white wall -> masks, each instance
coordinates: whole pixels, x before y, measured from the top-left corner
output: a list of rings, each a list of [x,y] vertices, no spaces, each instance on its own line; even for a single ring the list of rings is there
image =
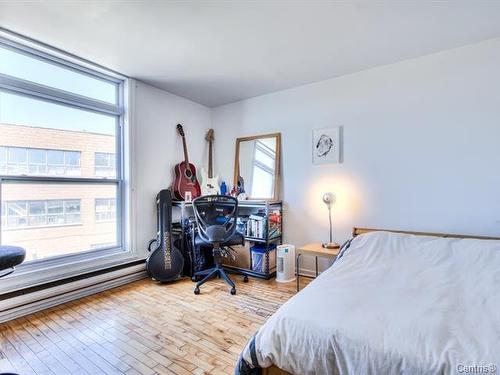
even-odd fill
[[[210,126],[210,109],[204,106],[137,81],[135,96],[135,144],[134,161],[136,166],[135,170],[136,188],[136,243],[140,250],[144,250],[148,241],[155,237],[156,219],[156,208],[155,199],[156,195],[161,189],[170,187],[172,181],[174,165],[183,160],[182,142],[176,131],[176,125],[181,122],[186,133],[190,160],[197,166],[202,166],[201,161],[206,162],[207,149],[204,137],[206,131]]]
[[[334,208],[335,236],[339,243],[347,239],[353,226],[495,235],[500,234],[500,38],[476,44],[267,95],[212,109],[212,124],[215,129],[216,171],[231,181],[235,137],[277,131],[282,133],[283,145],[282,162],[283,170],[282,197],[288,207],[284,218],[285,242],[299,244],[327,240],[327,212],[320,199],[324,191],[336,192],[338,201]],[[311,161],[311,146],[312,128],[343,125],[343,164],[314,166]]]

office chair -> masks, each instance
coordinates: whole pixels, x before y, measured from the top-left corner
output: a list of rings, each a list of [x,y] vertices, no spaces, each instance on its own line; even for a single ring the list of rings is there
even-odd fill
[[[231,246],[238,245],[244,245],[244,238],[242,234],[236,231],[236,227],[238,215],[238,200],[234,197],[218,195],[200,196],[193,200],[193,206],[197,230],[194,240],[195,246],[211,246],[214,258],[215,267],[209,269],[196,272],[194,276],[204,276],[202,280],[197,283],[193,293],[197,295],[200,293],[199,287],[214,276],[221,278],[231,287],[230,293],[233,295],[237,293],[234,282],[229,278],[228,274],[236,274],[243,275],[243,273],[236,270],[229,269],[222,267],[222,257],[235,256],[232,252]],[[248,277],[244,275],[244,282],[248,282]]]
[[[26,256],[26,252],[23,248],[15,246],[0,246],[0,278],[8,275],[14,272],[15,267],[23,262]]]

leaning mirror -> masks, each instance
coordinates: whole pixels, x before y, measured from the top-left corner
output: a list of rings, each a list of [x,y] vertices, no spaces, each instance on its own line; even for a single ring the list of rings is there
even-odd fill
[[[238,193],[244,192],[249,200],[278,200],[279,182],[280,153],[281,133],[270,134],[246,137],[236,139],[235,165],[234,178],[234,185],[238,187]]]

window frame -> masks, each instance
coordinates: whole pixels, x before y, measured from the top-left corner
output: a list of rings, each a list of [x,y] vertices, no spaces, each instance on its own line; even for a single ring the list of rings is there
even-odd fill
[[[114,116],[116,120],[116,177],[112,178],[45,176],[24,176],[0,175],[0,195],[2,184],[15,183],[52,183],[63,184],[67,183],[104,184],[116,184],[117,246],[98,249],[90,249],[76,253],[61,255],[23,263],[12,275],[5,278],[0,289],[0,293],[16,290],[27,285],[38,285],[43,283],[62,279],[80,274],[110,267],[144,258],[144,254],[137,252],[135,244],[135,233],[132,233],[132,220],[130,216],[133,205],[131,201],[131,165],[129,139],[132,132],[130,128],[131,116],[130,111],[133,95],[133,81],[125,76],[45,44],[0,28],[0,45],[35,58],[90,76],[114,83],[117,91],[117,101],[116,105],[77,94],[27,81],[0,73],[0,91],[28,97],[70,107]],[[100,262],[87,262],[98,258]]]

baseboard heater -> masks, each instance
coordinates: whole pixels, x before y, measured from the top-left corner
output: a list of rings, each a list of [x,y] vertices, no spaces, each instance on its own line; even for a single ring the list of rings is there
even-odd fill
[[[117,266],[110,269],[93,272],[54,282],[5,294],[0,296],[0,323],[14,319],[45,309],[90,295],[135,281],[145,278],[147,275],[144,261],[138,261],[133,263]]]

